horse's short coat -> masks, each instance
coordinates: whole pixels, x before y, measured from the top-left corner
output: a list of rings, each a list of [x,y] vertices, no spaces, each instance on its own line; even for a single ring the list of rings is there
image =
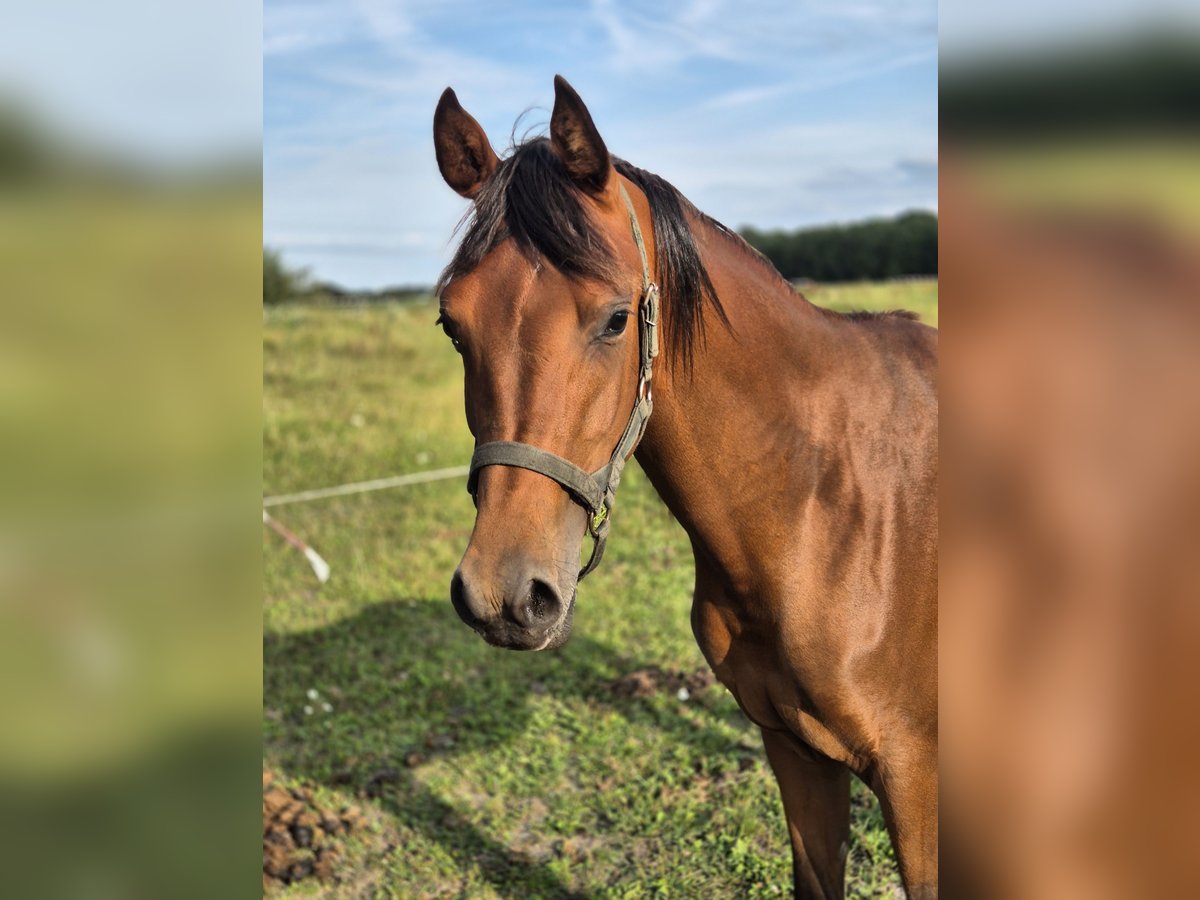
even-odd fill
[[[652,270],[661,287],[666,340],[654,380],[654,412],[636,457],[662,498],[689,534],[696,559],[693,633],[717,676],[759,728],[781,790],[794,853],[795,888],[798,896],[841,897],[849,829],[849,772],[857,773],[879,796],[910,896],[937,896],[937,332],[901,314],[843,316],[811,306],[737,236],[695,209],[664,180],[611,157],[579,96],[559,77],[549,138],[526,142],[503,161],[449,89],[437,107],[434,132],[439,167],[449,185],[474,202],[463,239],[439,286],[444,325],[464,358],[467,420],[478,442],[516,441],[546,449],[592,472],[612,453],[634,398],[638,332],[624,326],[638,298],[641,269],[617,185],[626,187],[650,245]],[[569,634],[585,515],[556,482],[534,472],[495,464],[479,472],[476,526],[450,592],[462,619],[496,645],[529,649],[560,646]]]

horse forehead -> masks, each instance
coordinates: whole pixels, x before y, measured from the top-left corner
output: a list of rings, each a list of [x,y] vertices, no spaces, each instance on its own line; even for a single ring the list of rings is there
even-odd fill
[[[530,260],[509,240],[503,242],[488,254],[473,271],[457,280],[454,300],[449,306],[468,305],[472,317],[494,330],[556,320],[563,316],[576,314],[584,299],[579,286],[550,266]]]
[[[517,251],[510,241],[504,241],[486,255],[470,272],[454,277],[448,305],[451,312],[460,316],[466,314],[488,321],[501,318],[508,319],[519,307],[530,288],[535,274],[534,266]]]

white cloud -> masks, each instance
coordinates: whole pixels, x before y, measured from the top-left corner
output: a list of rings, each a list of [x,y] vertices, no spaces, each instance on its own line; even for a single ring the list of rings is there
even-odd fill
[[[740,107],[788,96],[819,92],[856,82],[872,76],[928,62],[938,55],[935,47],[901,55],[897,57],[844,67],[818,76],[810,80],[800,81],[793,80],[764,86],[732,91],[718,95],[704,102],[701,108],[713,110],[729,107]]]
[[[268,57],[296,54],[339,43],[350,38],[354,32],[354,20],[346,16],[345,11],[338,4],[328,3],[311,4],[307,3],[265,3],[263,9],[263,54]]]
[[[851,4],[835,2],[784,2],[756,3],[752,12],[740,0],[698,0],[685,4],[664,4],[647,8],[619,0],[590,0],[589,13],[606,35],[612,52],[608,63],[619,72],[661,72],[691,61],[716,60],[786,71],[824,66],[831,51],[859,53],[863,58],[894,55],[896,49],[920,43],[928,51],[936,40],[937,6],[924,0]]]

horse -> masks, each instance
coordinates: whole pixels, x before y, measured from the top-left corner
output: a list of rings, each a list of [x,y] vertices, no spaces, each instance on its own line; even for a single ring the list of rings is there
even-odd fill
[[[850,772],[877,794],[909,897],[936,897],[938,872],[937,513],[937,332],[904,313],[840,314],[813,306],[734,232],[698,210],[664,179],[611,155],[579,94],[558,75],[548,137],[524,139],[502,160],[450,87],[441,96],[434,115],[434,148],[440,174],[470,204],[453,257],[438,282],[439,322],[463,360],[466,421],[476,441],[468,485],[477,509],[473,532],[449,588],[459,618],[494,646],[532,650],[560,647],[569,637],[578,582],[600,561],[624,462],[632,453],[690,539],[696,566],[691,628],[713,673],[758,727],[781,794],[792,848],[795,895],[843,897],[850,820]],[[582,568],[582,543],[590,533],[596,544]]]

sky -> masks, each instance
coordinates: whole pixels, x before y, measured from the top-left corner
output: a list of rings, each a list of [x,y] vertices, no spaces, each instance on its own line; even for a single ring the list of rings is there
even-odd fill
[[[501,156],[515,136],[546,131],[553,100],[553,75],[559,72],[580,92],[611,153],[667,178],[701,209],[732,227],[793,228],[937,207],[937,4],[928,0],[786,0],[782,2],[707,0],[673,3],[584,0],[497,3],[492,0],[267,0],[263,10],[264,243],[316,278],[355,288],[432,283],[451,253],[454,227],[470,205],[441,181],[432,147],[432,115],[442,89],[452,85],[464,107],[481,123]]]

